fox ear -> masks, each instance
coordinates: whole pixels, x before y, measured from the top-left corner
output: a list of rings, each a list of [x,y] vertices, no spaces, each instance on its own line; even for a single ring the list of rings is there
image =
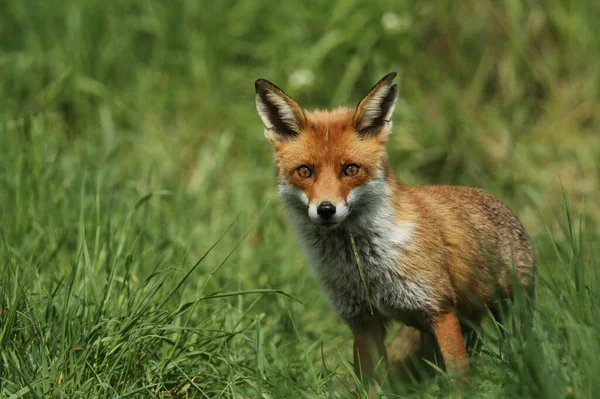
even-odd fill
[[[255,81],[256,97],[256,105],[258,113],[262,120],[265,127],[265,136],[270,140],[284,140],[299,136],[305,121],[304,113],[298,104],[274,84],[264,79],[259,79]]]
[[[354,121],[356,129],[361,136],[370,137],[383,135],[387,136],[391,127],[392,121],[392,115],[397,101],[398,87],[396,84],[392,84],[393,80],[396,76],[396,72],[391,72],[381,79],[360,102],[355,110]]]

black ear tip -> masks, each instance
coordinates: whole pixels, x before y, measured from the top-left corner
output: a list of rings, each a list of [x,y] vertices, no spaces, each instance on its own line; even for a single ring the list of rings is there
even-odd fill
[[[255,81],[255,88],[257,91],[262,90],[262,91],[266,90],[270,90],[277,89],[277,86],[275,85],[271,82],[265,79],[261,78],[260,78]]]
[[[258,91],[258,90],[266,85],[268,81],[264,79],[260,78],[255,81],[255,90]]]
[[[393,71],[383,77],[382,80],[387,81],[391,83],[392,80],[397,76],[397,72]]]

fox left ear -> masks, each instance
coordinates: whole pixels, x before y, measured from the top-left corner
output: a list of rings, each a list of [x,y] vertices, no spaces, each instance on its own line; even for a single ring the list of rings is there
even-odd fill
[[[290,139],[299,136],[302,130],[304,124],[305,118],[304,114],[300,106],[278,87],[272,83],[264,79],[259,79],[255,81],[256,97],[256,105],[258,113],[262,120],[265,127],[265,135],[271,142]]]
[[[354,121],[357,132],[362,136],[367,137],[371,137],[380,136],[385,139],[389,133],[392,122],[392,115],[396,104],[398,91],[398,86],[392,83],[397,74],[396,72],[391,72],[381,79],[360,102],[355,110]]]

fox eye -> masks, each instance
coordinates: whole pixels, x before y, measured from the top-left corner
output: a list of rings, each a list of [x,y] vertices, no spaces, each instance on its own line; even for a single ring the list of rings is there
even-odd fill
[[[343,172],[346,176],[353,177],[351,176],[356,176],[360,170],[360,168],[358,165],[354,164],[350,164],[346,166],[345,167]]]
[[[310,167],[306,166],[307,165],[303,165],[299,167],[298,167],[296,171],[299,177],[303,178],[307,178],[311,177],[313,173]]]

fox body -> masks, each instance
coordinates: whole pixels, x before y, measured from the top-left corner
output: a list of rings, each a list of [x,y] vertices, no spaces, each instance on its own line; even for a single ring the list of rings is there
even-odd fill
[[[461,371],[469,367],[457,313],[474,322],[479,321],[488,305],[498,298],[511,296],[514,282],[531,287],[536,266],[533,250],[526,232],[513,212],[498,199],[482,190],[457,186],[409,186],[399,181],[389,167],[384,146],[391,129],[391,119],[397,96],[397,86],[392,83],[395,72],[382,79],[355,108],[340,107],[332,111],[304,111],[278,87],[263,79],[256,80],[256,98],[257,108],[265,127],[265,135],[274,147],[278,178],[278,191],[288,210],[291,222],[300,239],[314,269],[333,308],[355,334],[355,366],[357,374],[366,375],[372,372],[375,362],[386,356],[383,342],[385,322],[396,319],[420,332],[434,333],[449,371]]]

